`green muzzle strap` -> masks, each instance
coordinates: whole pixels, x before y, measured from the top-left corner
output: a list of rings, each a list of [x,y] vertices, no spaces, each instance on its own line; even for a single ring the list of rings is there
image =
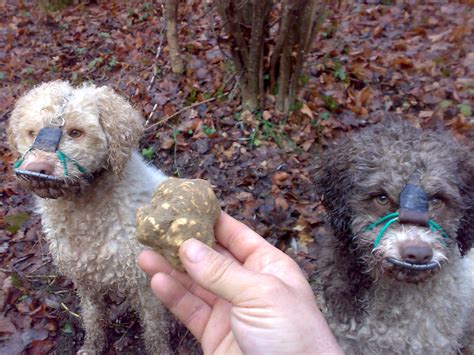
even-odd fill
[[[67,163],[68,161],[72,163],[82,174],[86,175],[90,175],[86,168],[82,166],[75,160],[69,157],[63,152],[60,150],[56,150],[56,154],[62,165],[63,166],[64,176],[68,177],[68,168]]]
[[[379,232],[373,244],[373,249],[377,248],[382,238],[389,227],[394,223],[399,221],[399,214],[400,213],[397,212],[388,214],[374,222],[365,227],[363,231],[370,231],[382,225],[382,227]],[[448,239],[449,237],[447,233],[443,230],[441,226],[437,224],[433,219],[429,219],[428,224],[429,229],[434,232],[439,232],[443,238]],[[443,244],[445,242],[442,240]]]
[[[75,160],[66,155],[65,153],[60,150],[56,150],[56,154],[63,168],[64,176],[67,177],[69,176],[68,164],[67,163],[68,161],[74,165],[81,173],[87,176],[91,176],[91,175],[86,168],[81,165]],[[31,149],[29,149],[25,154],[16,161],[13,165],[14,169],[18,169],[24,161],[24,158],[26,155]]]

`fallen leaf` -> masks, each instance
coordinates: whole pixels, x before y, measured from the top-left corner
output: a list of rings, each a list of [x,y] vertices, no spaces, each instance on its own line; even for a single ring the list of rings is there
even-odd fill
[[[275,198],[275,207],[279,208],[283,210],[288,210],[289,206],[288,202],[287,201],[284,197],[280,196],[279,196]]]
[[[303,104],[303,106],[300,110],[300,112],[306,115],[311,118],[313,118],[313,111],[309,108],[307,104]]]
[[[272,178],[272,182],[277,185],[280,185],[290,178],[291,175],[288,172],[282,171],[275,173]]]
[[[427,118],[431,118],[433,116],[434,112],[435,111],[420,111],[419,116],[419,117],[423,119]]]
[[[0,333],[12,333],[16,331],[16,327],[14,325],[10,320],[11,319],[6,318],[2,315],[0,315]]]

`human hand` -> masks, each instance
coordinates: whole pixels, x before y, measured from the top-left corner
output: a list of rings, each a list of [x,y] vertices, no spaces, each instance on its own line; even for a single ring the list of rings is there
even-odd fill
[[[214,250],[194,239],[187,240],[180,248],[180,257],[188,274],[181,273],[172,268],[162,256],[150,250],[143,251],[138,258],[139,266],[152,277],[151,286],[154,293],[171,312],[175,314],[200,342],[205,354],[227,354],[231,353],[264,354],[286,353],[337,354],[342,353],[325,320],[317,306],[312,290],[297,264],[289,257],[281,251],[272,246],[251,229],[223,212],[214,230],[218,244]]]

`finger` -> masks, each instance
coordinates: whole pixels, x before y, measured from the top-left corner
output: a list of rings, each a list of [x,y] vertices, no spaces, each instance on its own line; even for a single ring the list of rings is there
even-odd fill
[[[250,269],[276,276],[285,281],[288,281],[290,285],[299,284],[302,280],[292,280],[296,274],[301,274],[300,276],[304,278],[300,268],[290,257],[269,243],[263,238],[244,224],[231,217],[224,212],[222,212],[219,220],[216,226],[215,233],[218,240],[223,247],[228,249],[240,262]]]
[[[211,315],[212,309],[207,303],[195,295],[189,292],[184,286],[168,275],[161,273],[154,275],[151,281],[151,287],[154,293],[169,310],[185,325],[198,341],[201,341],[205,329]]]
[[[267,251],[271,249],[276,249],[267,242],[259,235],[244,224],[236,220],[224,212],[222,212],[215,228],[215,233],[217,241],[226,249],[230,251],[235,257],[238,260],[242,263],[257,250]]]
[[[162,272],[172,275],[175,278],[179,272],[173,268],[163,256],[151,250],[144,250],[138,255],[137,262],[140,268],[151,277],[152,276],[157,273]],[[183,274],[184,278],[188,275]]]
[[[188,273],[192,279],[196,281],[199,285],[220,297],[232,303],[235,296],[252,287],[256,287],[260,284],[261,278],[259,274],[246,269],[233,260],[217,252],[201,242],[194,239],[189,239],[183,243],[180,249],[180,257]]]
[[[178,271],[171,266],[167,260],[163,256],[152,250],[146,249],[139,254],[137,260],[137,264],[147,275],[151,277],[155,274],[159,272],[165,273],[177,279],[182,283],[189,288],[192,281],[187,274]],[[218,244],[214,245],[214,249],[223,255],[237,261],[237,259],[228,251]]]
[[[231,259],[241,265],[240,261],[236,259],[234,255],[229,252],[229,251],[220,245],[221,244],[216,243],[216,245],[212,248],[222,255],[226,257]]]
[[[216,354],[215,348],[216,349],[225,344],[222,344],[227,335],[231,335],[233,339],[233,334],[231,328],[231,322],[232,304],[226,301],[222,300],[212,307],[212,311],[204,332],[201,344],[202,344],[202,349],[204,354]],[[230,354],[237,354],[236,352],[232,352],[230,346],[225,353]],[[222,335],[220,336],[216,333],[218,332]]]
[[[171,266],[163,256],[151,250],[144,250],[139,255],[137,260],[139,267],[151,277],[158,273],[163,273],[178,281],[190,292],[202,299],[210,305],[213,305],[217,299],[215,295],[204,289],[196,283],[186,274],[178,271]]]

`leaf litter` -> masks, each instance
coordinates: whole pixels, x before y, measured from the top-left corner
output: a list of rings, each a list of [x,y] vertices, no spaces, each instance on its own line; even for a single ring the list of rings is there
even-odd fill
[[[75,353],[82,342],[83,334],[78,317],[78,301],[71,282],[60,276],[53,265],[41,232],[41,220],[33,212],[33,198],[19,188],[12,175],[13,157],[6,142],[5,129],[15,100],[26,90],[43,81],[65,79],[76,85],[91,81],[99,85],[109,85],[130,99],[148,121],[148,127],[139,147],[142,154],[169,175],[207,179],[213,184],[224,210],[250,226],[272,243],[294,257],[308,274],[314,270],[312,237],[330,232],[324,222],[324,210],[312,179],[312,159],[329,141],[379,121],[387,111],[399,114],[416,126],[449,131],[472,148],[474,140],[472,109],[474,92],[473,7],[462,2],[376,1],[334,2],[308,56],[299,103],[287,118],[273,110],[274,97],[269,93],[261,112],[247,112],[240,105],[233,65],[220,45],[225,39],[220,21],[211,4],[196,0],[179,4],[179,37],[187,66],[184,76],[171,74],[166,41],[162,44],[160,33],[164,21],[161,7],[133,0],[128,2],[76,3],[59,11],[46,11],[28,2],[3,1],[0,6],[0,172],[2,179],[0,193],[0,353]],[[138,324],[121,299],[110,299],[109,350],[105,353],[116,354],[143,351]],[[173,329],[177,350],[181,353],[199,352],[197,345],[184,342],[182,334]]]

